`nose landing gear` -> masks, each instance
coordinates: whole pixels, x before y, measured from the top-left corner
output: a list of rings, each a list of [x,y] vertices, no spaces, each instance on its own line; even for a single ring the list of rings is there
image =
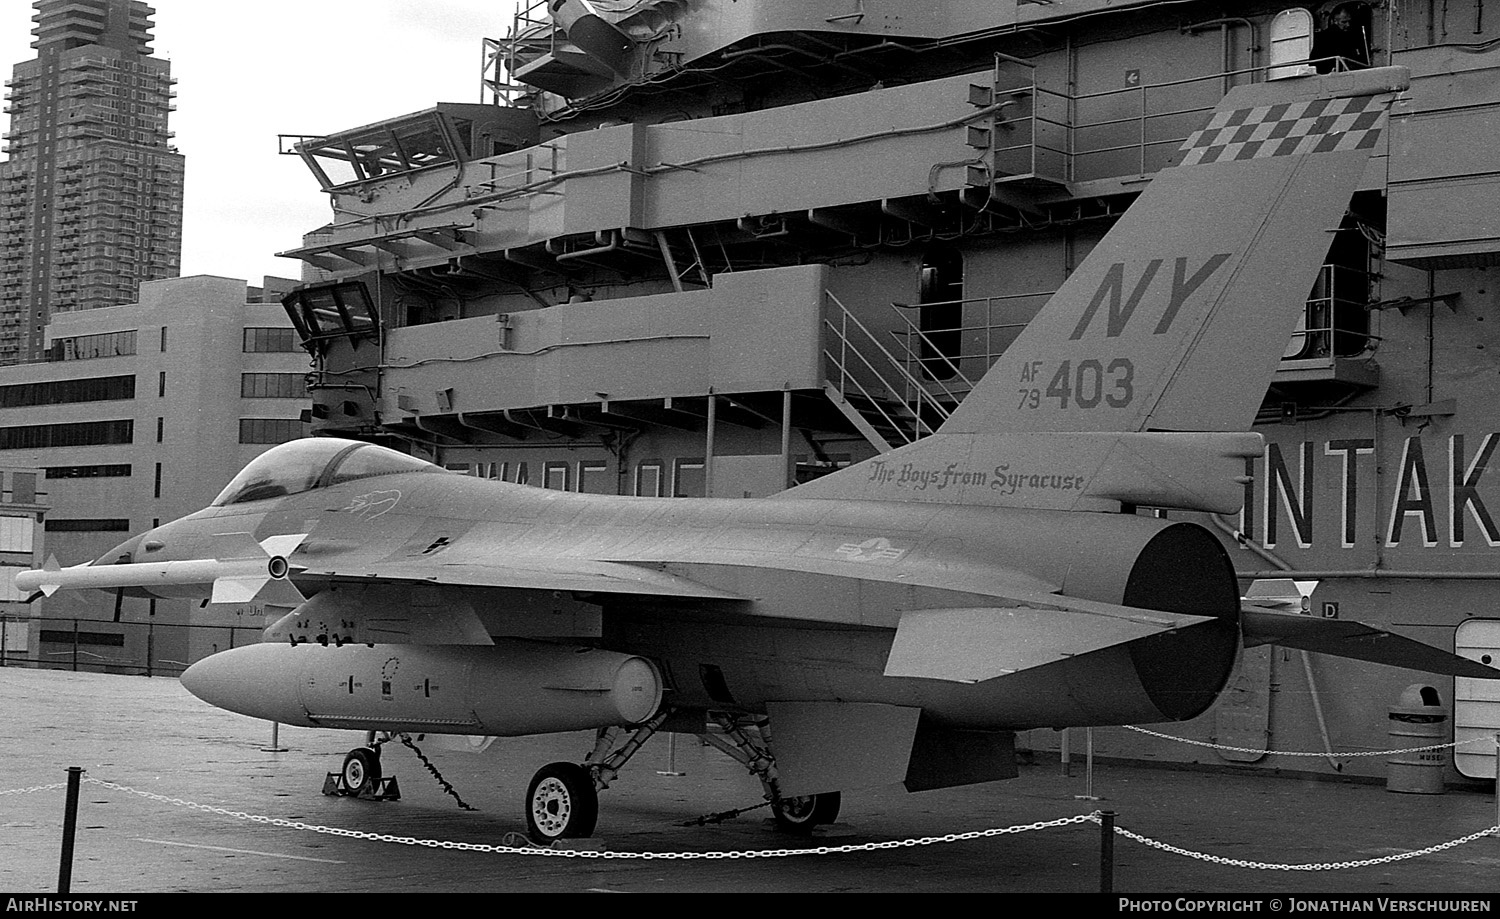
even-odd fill
[[[379,745],[355,748],[348,753],[339,772],[327,774],[322,794],[350,796],[374,800],[400,800],[400,791],[395,777],[385,778],[382,772]]]
[[[340,775],[347,794],[357,796],[373,789],[381,781],[382,771],[378,748],[363,747],[351,751],[345,758]]]

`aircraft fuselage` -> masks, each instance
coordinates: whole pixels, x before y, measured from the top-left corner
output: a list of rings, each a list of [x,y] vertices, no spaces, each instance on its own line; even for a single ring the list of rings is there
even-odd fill
[[[770,700],[830,698],[916,707],[948,725],[997,730],[1190,718],[1207,706],[1228,678],[1237,645],[1237,584],[1216,539],[1193,525],[1134,515],[801,499],[659,499],[580,495],[451,475],[407,474],[356,481],[294,495],[210,508],[145,534],[122,547],[137,563],[201,559],[229,532],[266,536],[309,532],[294,556],[296,584],[314,597],[294,625],[302,639],[386,643],[457,643],[510,636],[584,642],[652,659],[662,668],[667,703],[686,707],[761,711]],[[911,610],[1045,605],[1062,597],[1219,618],[1223,627],[1186,630],[1061,659],[1054,663],[978,683],[886,676],[894,631]],[[521,584],[498,587],[466,576],[488,568],[524,565],[529,558],[537,564],[600,560],[693,585],[684,595],[643,597],[621,585],[619,592],[591,589],[539,596]],[[464,637],[355,628],[359,618],[379,619],[383,603],[394,619],[424,605],[471,612],[484,634]],[[419,560],[438,583],[362,592],[361,574]]]

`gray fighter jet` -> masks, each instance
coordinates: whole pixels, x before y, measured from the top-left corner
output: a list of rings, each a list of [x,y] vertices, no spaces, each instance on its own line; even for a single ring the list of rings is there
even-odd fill
[[[598,728],[600,743],[584,762],[545,765],[525,793],[528,832],[540,842],[592,834],[602,789],[646,737],[663,730],[700,734],[758,774],[782,827],[804,831],[835,819],[841,791],[890,783],[932,789],[1015,776],[1014,731],[1184,720],[1206,711],[1229,680],[1241,647],[1266,642],[1476,678],[1500,672],[1375,628],[1246,606],[1225,548],[1193,515],[1239,511],[1247,458],[1262,455],[1262,439],[1248,430],[1338,225],[1407,77],[1396,67],[1238,87],[1190,139],[934,435],[767,499],[622,498],[552,491],[462,476],[377,445],[317,437],[275,447],[247,466],[208,508],[137,536],[90,565],[25,572],[16,583],[26,590],[90,587],[285,605],[290,611],[255,645],[218,653],[189,667],[182,684],[210,704],[279,723],[344,729],[500,736]],[[381,778],[377,744],[349,753],[342,784],[357,792]]]

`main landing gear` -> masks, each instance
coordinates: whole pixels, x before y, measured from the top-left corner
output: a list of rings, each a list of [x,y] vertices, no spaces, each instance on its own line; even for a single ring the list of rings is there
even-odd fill
[[[770,737],[768,721],[764,718],[740,719],[725,713],[717,713],[712,717],[722,730],[719,734],[703,733],[698,737],[738,761],[760,780],[771,807],[777,827],[783,831],[797,835],[810,835],[817,826],[830,824],[836,821],[841,803],[840,793],[836,791],[796,797],[782,797],[774,760],[770,752]]]
[[[527,834],[535,842],[545,844],[563,838],[583,838],[591,835],[596,825],[598,813],[598,796],[593,777],[582,765],[555,761],[536,772],[527,790],[526,803]]]
[[[548,845],[561,839],[587,838],[595,830],[598,814],[598,791],[608,787],[626,761],[667,721],[665,711],[637,729],[619,749],[611,751],[618,729],[601,729],[597,734],[595,747],[582,764],[555,762],[543,767],[534,776],[528,788],[525,805],[528,836],[537,844]],[[696,735],[741,763],[761,781],[778,829],[795,835],[810,835],[817,826],[835,823],[841,806],[840,793],[833,792],[794,797],[782,797],[770,747],[769,728],[764,718],[738,719],[725,713],[713,716],[721,731]]]
[[[542,846],[562,840],[587,838],[593,834],[599,817],[599,791],[608,787],[628,760],[666,723],[669,713],[663,712],[635,729],[624,743],[615,748],[621,728],[599,729],[594,748],[581,763],[553,762],[538,770],[527,787],[524,807],[528,838]],[[771,747],[767,719],[714,713],[712,717],[720,731],[695,735],[735,759],[760,780],[778,828],[791,834],[810,835],[816,827],[836,822],[841,802],[839,791],[800,796],[782,796]],[[339,772],[329,774],[323,793],[383,800],[399,800],[395,777],[383,777],[380,756],[381,746],[391,735],[377,741],[372,731],[366,745],[349,751]]]
[[[587,838],[594,832],[598,815],[598,791],[608,787],[617,776],[619,770],[666,721],[668,713],[664,711],[637,729],[619,749],[612,751],[617,734],[615,727],[597,731],[595,746],[582,764],[557,762],[546,765],[535,774],[528,788],[525,803],[528,836],[535,844],[548,845],[558,840]]]
[[[838,791],[804,796],[778,799],[772,802],[773,816],[779,829],[797,835],[810,835],[815,827],[836,822],[841,803],[841,796]]]

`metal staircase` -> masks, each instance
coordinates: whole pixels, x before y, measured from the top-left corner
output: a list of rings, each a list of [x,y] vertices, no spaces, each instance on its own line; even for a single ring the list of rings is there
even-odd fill
[[[830,401],[878,451],[883,453],[931,434],[949,415],[953,408],[973,385],[948,358],[939,358],[953,370],[952,381],[923,380],[920,375],[921,359],[917,356],[922,344],[932,342],[897,309],[898,330],[890,335],[890,347],[830,292],[824,292],[832,308],[825,322],[825,353],[831,373],[823,388]]]

